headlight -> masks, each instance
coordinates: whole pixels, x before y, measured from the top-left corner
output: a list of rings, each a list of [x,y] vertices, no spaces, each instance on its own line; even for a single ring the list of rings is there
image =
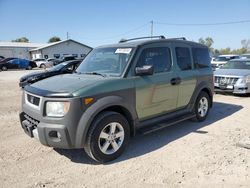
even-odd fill
[[[68,112],[70,105],[70,103],[68,102],[47,102],[46,105],[46,115],[50,117],[62,117]]]
[[[250,83],[250,75],[243,77],[240,83],[244,84],[249,83]]]
[[[249,75],[247,76],[246,77],[246,83],[250,83],[250,75]]]

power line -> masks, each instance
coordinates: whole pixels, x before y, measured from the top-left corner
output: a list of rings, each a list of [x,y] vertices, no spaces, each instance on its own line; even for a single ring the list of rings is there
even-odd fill
[[[116,39],[118,37],[123,37],[133,33],[133,34],[139,31],[144,28],[150,24],[149,22],[148,22],[144,24],[133,29],[132,29],[120,34],[112,36],[113,37],[95,38],[90,39],[92,38],[85,38],[83,39],[90,40],[103,40]]]
[[[208,26],[223,25],[241,24],[244,23],[250,23],[250,20],[240,20],[242,21],[237,21],[223,22],[207,23],[175,23],[159,22],[153,22],[156,24],[162,25],[177,26]]]

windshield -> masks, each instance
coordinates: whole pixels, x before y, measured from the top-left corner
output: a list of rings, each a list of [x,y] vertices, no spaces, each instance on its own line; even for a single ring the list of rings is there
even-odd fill
[[[231,61],[225,64],[225,65],[220,68],[222,69],[249,69],[250,71],[250,61]]]
[[[215,58],[215,61],[227,61],[229,60],[225,57],[219,57]]]
[[[48,71],[59,71],[60,70],[68,64],[69,63],[61,63],[48,69]]]
[[[101,74],[107,76],[121,76],[131,56],[132,52],[132,48],[117,48],[111,47],[109,48],[100,48],[92,50],[89,55],[85,58],[76,71],[78,73],[96,73]]]

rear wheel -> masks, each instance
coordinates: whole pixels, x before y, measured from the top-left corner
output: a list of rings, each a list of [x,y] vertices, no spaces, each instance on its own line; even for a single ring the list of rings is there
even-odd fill
[[[31,70],[32,68],[32,66],[30,64],[27,68],[27,70]]]
[[[41,68],[45,69],[46,68],[45,64],[41,64],[40,67]]]
[[[120,156],[123,152],[128,144],[130,136],[130,130],[128,122],[125,117],[120,114],[115,112],[107,111],[99,115],[92,124],[90,129],[87,135],[87,140],[84,149],[87,154],[93,159],[99,162],[103,163],[114,160]]]
[[[202,91],[197,98],[194,109],[194,112],[196,116],[194,119],[194,120],[199,121],[204,121],[206,118],[208,114],[211,104],[211,100],[208,94],[207,93]]]
[[[8,70],[6,66],[3,66],[2,69],[2,71],[7,71]]]

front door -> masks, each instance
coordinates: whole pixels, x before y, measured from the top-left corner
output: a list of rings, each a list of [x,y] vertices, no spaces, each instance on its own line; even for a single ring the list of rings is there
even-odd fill
[[[172,85],[170,80],[176,76],[173,66],[171,55],[170,46],[164,45],[160,47],[151,47],[142,49],[136,65],[136,67],[141,67],[144,65],[153,65],[154,69],[153,75],[136,76],[135,80],[136,94],[136,108],[139,120],[143,120],[151,118],[158,115],[163,114],[171,110],[176,108],[178,93],[178,85]]]

